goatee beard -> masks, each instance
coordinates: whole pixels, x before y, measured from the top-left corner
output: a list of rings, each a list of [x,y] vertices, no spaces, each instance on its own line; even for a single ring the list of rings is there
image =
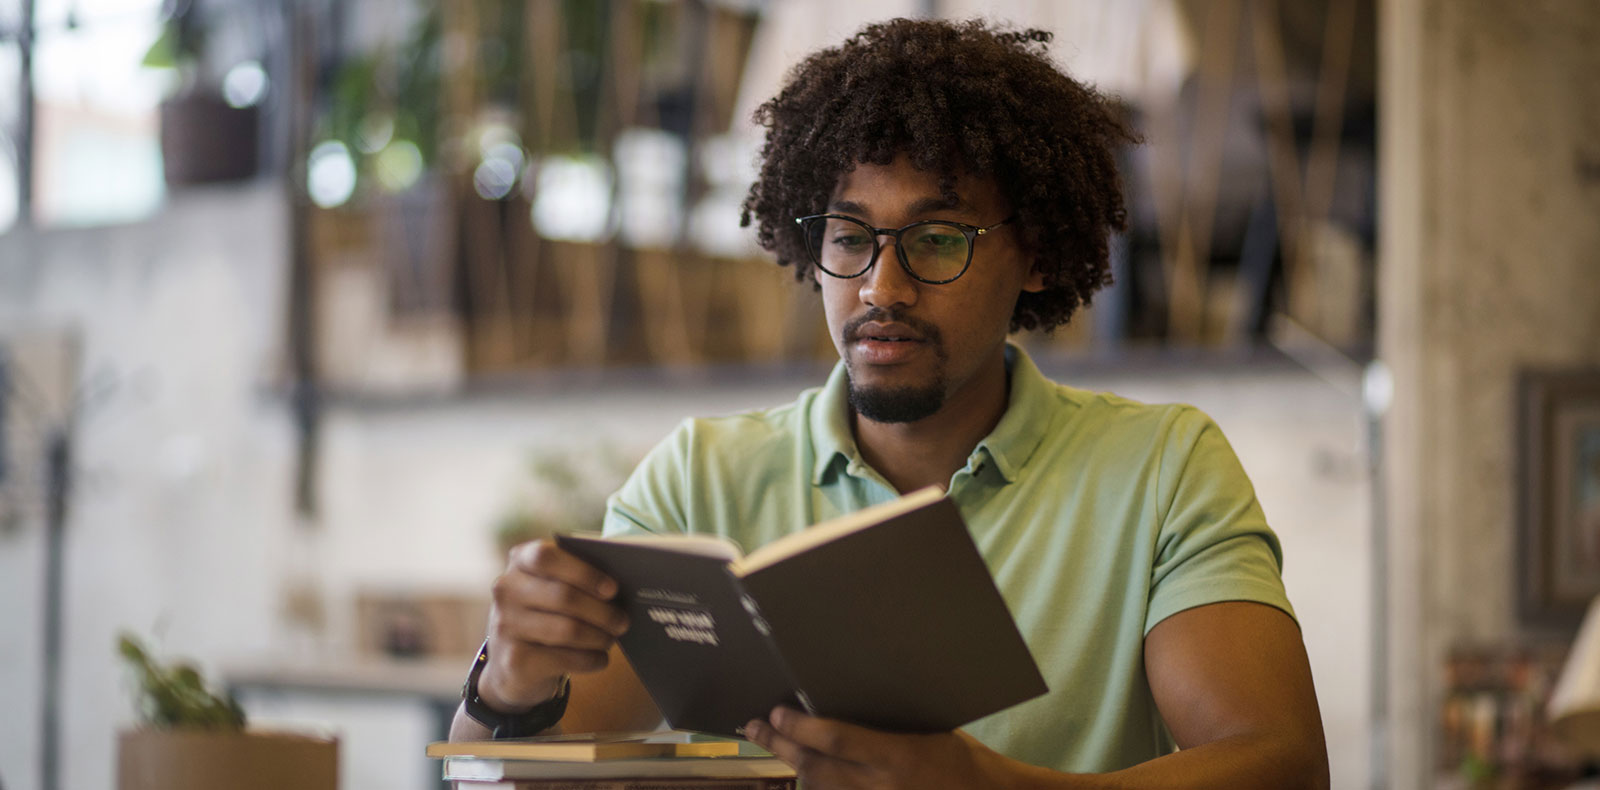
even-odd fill
[[[942,408],[944,397],[942,382],[935,382],[923,387],[859,388],[851,380],[848,390],[849,405],[858,415],[878,423],[901,423],[914,422],[933,415]]]
[[[916,385],[889,387],[860,387],[855,381],[847,358],[848,402],[856,414],[878,423],[899,423],[914,422],[933,415],[942,408],[945,397],[945,384],[942,371],[946,358],[938,326],[889,310],[874,308],[844,326],[843,334],[848,342],[857,339],[860,327],[869,322],[898,323],[909,328],[932,347],[939,362],[938,370],[929,381]]]

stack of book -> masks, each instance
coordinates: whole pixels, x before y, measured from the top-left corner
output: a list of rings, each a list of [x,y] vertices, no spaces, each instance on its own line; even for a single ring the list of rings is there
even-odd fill
[[[427,755],[443,759],[443,778],[453,783],[456,790],[796,790],[795,772],[775,757],[741,755],[738,740],[710,739],[677,732],[648,733],[588,734],[488,741],[442,742],[429,745]]]

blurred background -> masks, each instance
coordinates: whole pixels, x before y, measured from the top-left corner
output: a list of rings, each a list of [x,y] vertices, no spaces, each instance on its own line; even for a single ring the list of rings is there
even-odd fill
[[[748,117],[802,55],[889,16],[982,17],[1055,32],[1052,54],[1065,70],[1109,93],[1146,142],[1120,152],[1132,217],[1112,251],[1116,283],[1057,333],[1017,338],[1056,380],[1145,400],[1190,402],[1213,414],[1235,446],[1286,549],[1285,577],[1312,657],[1337,788],[1563,787],[1584,762],[1548,736],[1541,707],[1584,606],[1600,589],[1600,551],[1567,514],[1600,500],[1600,104],[1600,6],[1586,0],[818,0],[271,0],[0,0],[0,598],[0,789],[112,788],[116,732],[136,721],[129,681],[114,655],[117,632],[146,635],[160,653],[190,657],[237,694],[256,720],[337,732],[345,790],[438,787],[437,767],[421,755],[454,706],[507,545],[556,531],[597,527],[604,496],[678,419],[783,403],[822,380],[834,357],[814,294],[759,251],[737,217],[761,139]]]

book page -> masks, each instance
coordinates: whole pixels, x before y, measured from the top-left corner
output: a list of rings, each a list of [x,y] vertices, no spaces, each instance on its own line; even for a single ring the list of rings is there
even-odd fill
[[[931,504],[944,496],[943,490],[936,486],[929,486],[885,503],[873,506],[829,520],[771,542],[740,560],[730,561],[730,569],[737,577],[753,572],[814,547],[885,520],[899,514]]]

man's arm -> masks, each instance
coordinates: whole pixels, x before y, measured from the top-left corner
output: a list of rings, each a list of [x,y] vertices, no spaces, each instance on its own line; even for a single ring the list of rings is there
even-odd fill
[[[1145,667],[1154,698],[1181,751],[1115,773],[1099,775],[1070,775],[1028,765],[998,755],[962,732],[931,735],[890,735],[785,709],[776,711],[769,724],[753,723],[752,739],[796,767],[809,788],[1037,788],[1041,790],[1202,789],[1321,790],[1329,785],[1326,749],[1309,667],[1299,631],[1288,614],[1260,603],[1230,602],[1199,607],[1175,614],[1154,627],[1145,639]]]
[[[1145,638],[1145,663],[1152,694],[1181,751],[1158,762],[1170,763],[1173,769],[1196,780],[1205,777],[1206,782],[1186,785],[1194,787],[1326,788],[1329,783],[1325,739],[1308,660],[1299,629],[1285,612],[1258,603],[1228,602],[1195,608],[1173,615],[1155,626]]]

